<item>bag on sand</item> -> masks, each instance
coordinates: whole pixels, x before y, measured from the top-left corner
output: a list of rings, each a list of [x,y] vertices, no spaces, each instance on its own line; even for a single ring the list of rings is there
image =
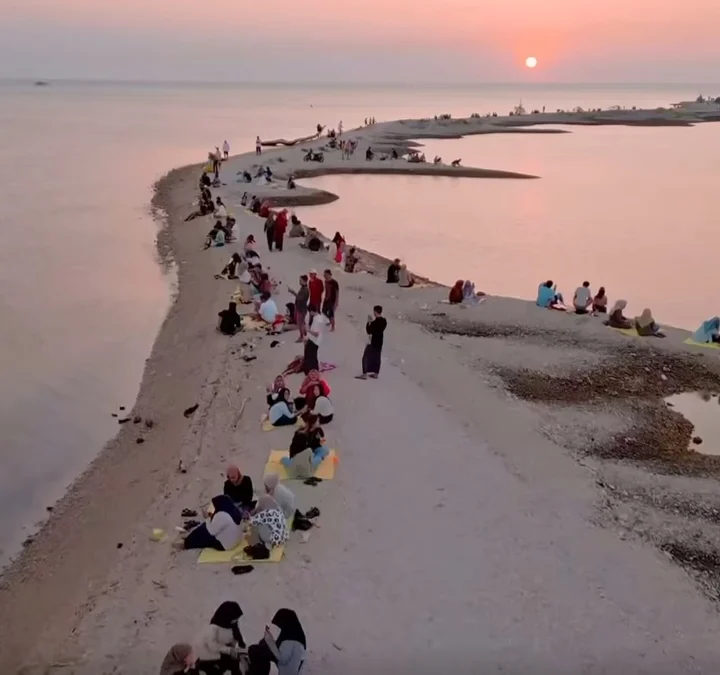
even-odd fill
[[[270,551],[263,543],[259,543],[254,545],[245,547],[244,552],[249,558],[257,560],[267,560],[270,556]]]
[[[294,531],[305,531],[310,529],[313,527],[313,523],[304,515],[298,510],[296,510],[293,520],[292,529]]]

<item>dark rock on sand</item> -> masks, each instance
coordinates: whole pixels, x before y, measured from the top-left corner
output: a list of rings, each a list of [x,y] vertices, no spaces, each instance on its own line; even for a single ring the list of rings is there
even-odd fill
[[[199,403],[198,405],[197,403],[192,406],[186,409],[183,413],[186,418],[188,418],[196,412],[199,407]]]

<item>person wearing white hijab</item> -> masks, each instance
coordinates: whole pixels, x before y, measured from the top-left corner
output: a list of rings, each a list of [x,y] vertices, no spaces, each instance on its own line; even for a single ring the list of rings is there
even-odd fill
[[[619,299],[614,304],[610,313],[607,323],[610,327],[621,329],[633,328],[633,324],[628,318],[624,316],[623,311],[627,305],[627,301],[623,299]]]

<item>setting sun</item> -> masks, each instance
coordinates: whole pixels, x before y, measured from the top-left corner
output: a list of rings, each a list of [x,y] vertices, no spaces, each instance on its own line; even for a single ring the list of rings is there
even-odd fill
[[[535,68],[538,64],[538,63],[537,59],[533,56],[529,56],[525,61],[525,65],[529,68],[531,69]]]

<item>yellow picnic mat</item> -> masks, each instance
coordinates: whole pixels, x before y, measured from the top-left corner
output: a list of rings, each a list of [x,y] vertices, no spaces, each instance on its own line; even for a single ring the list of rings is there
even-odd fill
[[[276,472],[279,476],[280,480],[290,480],[286,469],[280,461],[280,458],[289,456],[289,450],[271,450],[269,458],[265,466],[264,475]],[[335,467],[337,460],[337,455],[336,451],[331,449],[329,454],[317,468],[312,476],[325,480],[333,480],[335,473]]]
[[[242,314],[242,324],[243,330],[263,330],[269,326],[264,322],[250,317]]]
[[[613,328],[613,330],[617,330],[616,331],[624,334],[630,336],[639,336],[636,329],[634,328],[623,329],[617,328]]]
[[[285,428],[289,427],[289,425],[285,427],[282,426],[278,427],[272,425],[269,419],[266,416],[262,421],[262,430],[266,432],[272,431],[276,429]],[[291,428],[299,428],[303,426],[302,420],[298,419],[296,422],[295,427],[290,427]]]
[[[701,343],[694,341],[692,337],[690,337],[684,340],[684,344],[705,348],[714,349],[720,349],[720,343],[708,342],[710,343]]]

